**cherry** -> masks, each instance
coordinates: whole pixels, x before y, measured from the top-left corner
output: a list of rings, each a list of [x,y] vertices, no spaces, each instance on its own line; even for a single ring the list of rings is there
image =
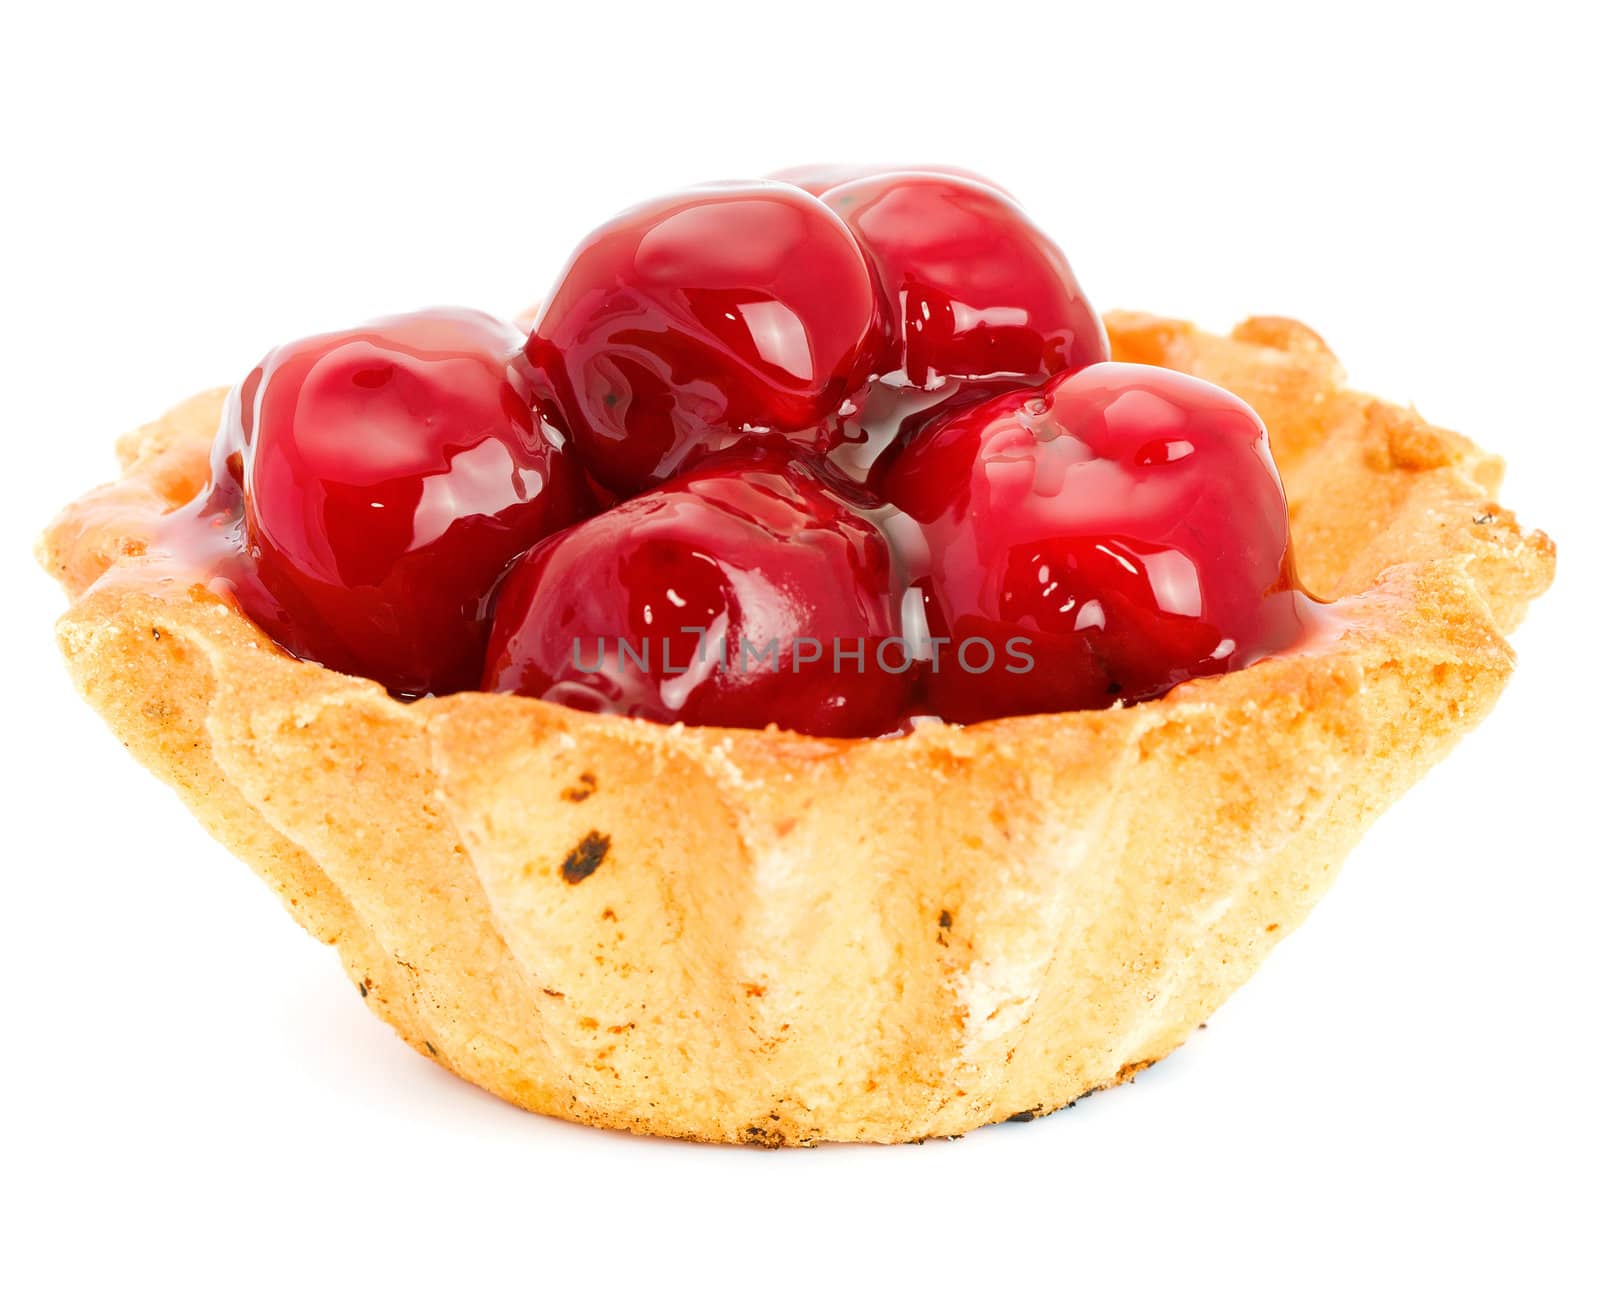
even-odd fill
[[[887,499],[922,523],[929,547],[914,582],[924,593],[930,635],[949,639],[943,662],[926,679],[932,710],[953,721],[1096,707],[1157,696],[1184,679],[1237,669],[1295,642],[1313,608],[1295,584],[1284,495],[1259,418],[1243,401],[1220,388],[1170,370],[1106,362],[957,412],[927,428],[889,467],[881,487]],[[1007,648],[1019,636],[1029,645]]]
[[[841,216],[869,254],[892,309],[893,353],[885,369],[911,388],[938,389],[948,381],[1007,377],[1029,384],[1109,358],[1106,334],[1060,250],[1001,192],[977,180],[950,175],[899,173],[850,181],[823,192],[822,201]]]
[[[488,593],[511,561],[532,543],[579,518],[588,505],[575,465],[559,440],[542,422],[509,367],[522,339],[512,328],[477,312],[439,308],[298,341],[272,351],[233,395],[215,451],[211,512],[242,511],[243,556],[225,568],[245,612],[290,652],[339,670],[375,679],[402,697],[474,687],[481,673]]]
[[[1004,193],[1009,193],[994,182],[968,169],[944,165],[838,164],[811,164],[784,169],[770,174],[769,179],[786,182],[819,197],[829,190],[848,182],[906,172],[927,173],[962,178]]]
[[[815,450],[829,444],[831,417],[879,366],[885,338],[876,285],[863,254],[845,225],[822,202],[792,186],[772,182],[702,187],[634,208],[593,233],[573,256],[538,318],[525,350],[535,388],[550,395],[591,475],[623,496],[637,492],[750,435],[775,431]]]
[[[760,728],[769,724],[825,737],[882,735],[904,718],[910,675],[907,649],[898,639],[900,602],[888,546],[875,525],[820,471],[772,450],[730,452],[538,545],[512,571],[498,597],[483,686],[588,710],[667,722]]]

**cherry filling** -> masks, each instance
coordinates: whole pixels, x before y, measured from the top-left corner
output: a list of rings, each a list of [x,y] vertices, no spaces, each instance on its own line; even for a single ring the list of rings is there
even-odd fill
[[[589,508],[575,462],[539,416],[507,366],[522,338],[500,322],[478,312],[442,309],[383,319],[353,330],[305,339],[270,352],[231,398],[215,451],[208,519],[242,510],[242,555],[224,569],[245,612],[286,649],[339,670],[374,678],[402,696],[456,691],[477,685],[487,636],[486,606],[495,582],[516,556],[547,534],[578,519]]]
[[[526,337],[481,313],[435,309],[277,348],[229,398],[206,495],[170,518],[168,540],[177,557],[209,556],[247,614],[291,653],[379,681],[402,698],[481,687],[643,720],[880,736],[925,713],[960,722],[1146,700],[1191,677],[1241,668],[1298,640],[1315,608],[1295,584],[1284,498],[1258,417],[1232,394],[1175,372],[1106,362],[1107,338],[1060,251],[993,185],[952,169],[807,168],[770,182],[702,187],[636,208],[602,227],[574,255]]]
[[[926,173],[901,173],[858,178],[823,192],[822,202],[839,214],[867,252],[888,302],[893,340],[887,371],[914,388],[937,389],[951,380],[1008,379],[1027,384],[1109,358],[1106,335],[1061,252],[1002,192],[974,178]]]
[[[536,389],[551,396],[590,474],[617,493],[629,496],[686,468],[696,459],[755,435],[780,433],[809,448],[825,447],[839,407],[880,368],[884,339],[877,289],[864,255],[844,223],[817,199],[788,184],[754,183],[703,187],[634,209],[594,232],[576,252],[537,319],[526,353]]]
[[[771,724],[820,735],[877,735],[894,729],[906,714],[910,663],[900,638],[899,605],[889,547],[877,528],[817,471],[771,451],[720,457],[534,547],[515,567],[499,597],[483,686],[586,709],[660,721],[759,728]]]
[[[825,163],[798,166],[771,173],[769,179],[785,182],[796,186],[819,198],[829,190],[849,182],[907,172],[926,173],[959,178],[987,186],[1004,194],[1005,190],[994,182],[967,169],[943,165],[905,164],[854,165]]]
[[[951,721],[1096,707],[1154,697],[1187,678],[1236,669],[1292,644],[1303,634],[1312,606],[1297,587],[1291,555],[1286,502],[1260,420],[1244,402],[1218,387],[1168,369],[1106,362],[966,409],[930,426],[894,461],[881,481],[884,497],[921,524],[928,547],[913,581],[925,597],[929,632],[950,648],[979,644],[961,663],[925,678],[930,710]],[[985,665],[981,646],[1016,647],[1026,648]]]

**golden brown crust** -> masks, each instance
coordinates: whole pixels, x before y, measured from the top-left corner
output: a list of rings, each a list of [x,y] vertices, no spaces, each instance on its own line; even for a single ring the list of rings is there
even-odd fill
[[[292,660],[204,587],[164,577],[150,546],[155,519],[200,486],[222,394],[201,395],[123,441],[124,478],[69,508],[47,534],[40,556],[74,596],[59,635],[78,685],[138,758],[173,785],[208,828],[266,878],[311,933],[335,945],[369,1003],[416,1048],[518,1105],[587,1123],[708,1140],[779,1144],[917,1139],[1056,1108],[1127,1076],[1180,1044],[1306,914],[1363,828],[1489,709],[1513,665],[1504,635],[1553,576],[1554,548],[1493,502],[1500,462],[1408,411],[1343,388],[1336,360],[1304,325],[1256,317],[1222,338],[1167,319],[1116,314],[1107,321],[1117,356],[1191,371],[1238,392],[1266,418],[1289,494],[1301,571],[1315,592],[1342,599],[1339,622],[1317,645],[1128,709],[925,728],[902,740],[848,741],[604,719],[529,700],[473,693],[399,705],[373,684]]]

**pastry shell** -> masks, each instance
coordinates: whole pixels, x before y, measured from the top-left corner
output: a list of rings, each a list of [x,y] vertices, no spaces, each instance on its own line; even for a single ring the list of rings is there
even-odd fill
[[[1235,391],[1264,416],[1288,492],[1300,571],[1310,590],[1338,600],[1327,632],[1296,651],[1129,708],[919,728],[904,739],[843,740],[619,720],[514,697],[471,693],[399,704],[375,684],[290,658],[222,597],[162,566],[154,524],[203,485],[223,392],[197,396],[120,442],[123,478],[70,506],[47,532],[40,555],[73,598],[58,635],[76,684],[135,757],[174,787],[203,825],[264,877],[310,934],[335,946],[360,994],[413,1048],[520,1107],[593,1125],[694,1139],[772,1145],[920,1139],[1051,1111],[1132,1074],[1178,1047],[1308,913],[1365,827],[1489,710],[1514,663],[1504,636],[1553,577],[1554,547],[1495,503],[1500,461],[1407,410],[1350,390],[1322,340],[1292,320],[1253,317],[1222,338],[1173,320],[1117,313],[1107,323],[1117,357],[1190,371]]]

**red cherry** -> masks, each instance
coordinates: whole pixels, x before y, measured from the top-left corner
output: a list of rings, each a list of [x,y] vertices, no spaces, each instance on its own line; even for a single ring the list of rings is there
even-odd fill
[[[955,721],[1093,707],[1157,696],[1183,679],[1241,668],[1298,640],[1314,607],[1297,587],[1290,549],[1286,502],[1259,417],[1233,394],[1191,377],[1155,367],[1106,363],[957,412],[924,430],[890,467],[883,481],[884,496],[924,525],[929,550],[919,572],[931,635],[950,639],[943,661],[926,679],[933,711]],[[1029,643],[1020,653],[1006,649],[1017,636]],[[970,639],[975,645],[957,660],[958,647]]]
[[[905,173],[851,181],[824,192],[823,202],[840,214],[868,253],[891,306],[894,353],[886,368],[914,388],[937,389],[950,380],[1008,377],[1029,384],[1109,358],[1104,328],[1081,290],[1062,252],[1002,193],[978,181],[952,176]]]
[[[827,423],[879,365],[884,337],[876,287],[864,256],[844,224],[818,200],[789,185],[755,183],[703,187],[632,209],[592,234],[573,256],[536,323],[526,349],[535,387],[552,397],[586,466],[596,478],[624,496],[661,481],[707,454],[734,444],[751,432],[777,431],[815,449],[828,443]]]
[[[828,190],[849,182],[907,172],[928,173],[965,179],[1009,195],[1008,191],[989,179],[967,169],[943,165],[905,164],[846,164],[826,163],[796,166],[771,173],[769,179],[786,182],[820,197]]]
[[[244,556],[227,570],[244,611],[289,651],[342,671],[374,678],[402,697],[461,690],[477,684],[487,635],[486,600],[497,579],[520,551],[580,517],[588,505],[575,465],[555,434],[543,425],[509,368],[522,336],[488,316],[465,310],[439,309],[375,321],[357,329],[309,338],[276,349],[255,369],[231,400],[214,456],[216,483],[208,509],[224,512],[242,503]]]
[[[667,722],[760,728],[770,724],[825,737],[878,735],[896,728],[904,716],[910,681],[907,648],[899,643],[899,601],[888,547],[879,530],[816,472],[774,453],[727,454],[538,545],[515,567],[499,594],[483,686],[486,690],[509,691],[583,709]]]

